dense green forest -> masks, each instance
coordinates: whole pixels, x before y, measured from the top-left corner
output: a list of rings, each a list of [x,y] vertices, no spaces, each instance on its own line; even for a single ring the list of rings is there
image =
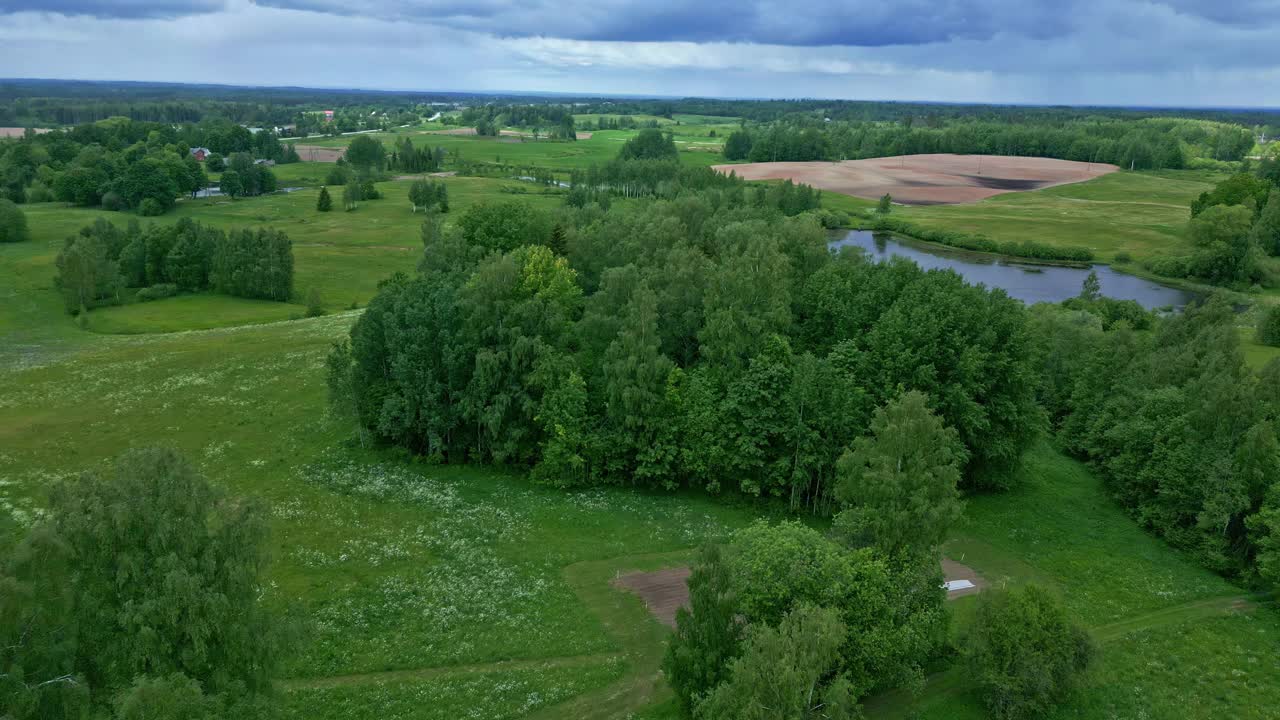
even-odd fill
[[[1041,402],[1066,446],[1097,466],[1114,493],[1138,521],[1219,572],[1276,582],[1280,531],[1280,450],[1274,433],[1280,413],[1280,361],[1272,361],[1258,375],[1248,369],[1241,354],[1229,303],[1218,297],[1204,305],[1154,322],[1152,331],[1137,330],[1132,322],[1112,322],[1078,309],[1038,306],[1031,311],[1043,361]]]

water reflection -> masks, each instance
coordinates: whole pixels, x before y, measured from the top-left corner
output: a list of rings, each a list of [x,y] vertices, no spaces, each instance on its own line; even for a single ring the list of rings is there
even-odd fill
[[[830,248],[857,247],[879,262],[894,256],[910,259],[925,269],[953,269],[971,283],[1004,289],[1010,296],[1030,304],[1038,302],[1059,302],[1078,295],[1090,268],[1043,265],[997,259],[984,255],[944,249],[933,245],[913,244],[891,235],[854,230],[829,243]],[[1170,306],[1181,307],[1196,298],[1195,294],[1116,271],[1105,265],[1094,265],[1091,269],[1098,274],[1102,293],[1107,297],[1135,300],[1148,309]]]

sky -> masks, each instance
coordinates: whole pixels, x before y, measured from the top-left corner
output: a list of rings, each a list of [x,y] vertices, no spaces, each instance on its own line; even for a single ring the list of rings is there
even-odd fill
[[[1192,106],[1280,106],[1280,0],[802,0],[798,1],[694,0],[405,0],[0,0],[0,75],[10,77],[153,81],[403,90],[510,91],[717,97],[831,98],[963,102]]]

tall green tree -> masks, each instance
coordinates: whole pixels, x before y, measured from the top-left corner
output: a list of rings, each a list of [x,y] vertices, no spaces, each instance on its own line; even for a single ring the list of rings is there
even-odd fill
[[[1044,717],[1071,691],[1095,654],[1093,642],[1085,630],[1070,620],[1059,601],[1039,586],[1029,585],[1017,590],[991,589],[980,594],[977,612],[963,642],[972,677],[976,680],[985,704],[994,717],[1004,720]]]
[[[739,368],[763,348],[766,338],[775,334],[784,334],[790,329],[791,311],[790,264],[772,236],[751,234],[732,252],[726,251],[723,258],[712,274],[704,296],[704,325],[699,335],[702,356],[711,363],[730,368]],[[735,230],[731,225],[717,232],[723,239]]]
[[[332,207],[332,200],[326,186],[322,186],[317,198],[316,210],[320,212],[329,212]]]
[[[383,170],[386,160],[386,151],[381,142],[366,135],[358,135],[352,139],[345,152],[344,156],[347,162],[357,169],[360,174]]]
[[[280,637],[260,600],[266,522],[256,505],[224,497],[173,450],[146,448],[124,453],[108,474],[89,473],[53,488],[49,525],[72,549],[75,566],[73,583],[78,633],[77,666],[93,687],[120,686],[141,674],[164,675],[179,671],[217,690],[237,684],[254,691],[268,689]]]
[[[663,661],[663,670],[674,691],[686,716],[691,716],[698,701],[728,677],[730,661],[739,655],[744,627],[738,616],[737,602],[729,571],[719,546],[707,545],[702,548],[688,580],[690,607],[677,609],[676,630]]]
[[[836,517],[836,527],[855,546],[869,545],[892,558],[923,556],[935,558],[952,524],[960,517],[962,509],[958,488],[966,453],[955,432],[930,410],[925,394],[911,390],[876,411],[871,423],[871,434],[858,439],[838,461],[836,496],[845,508]]]
[[[349,211],[357,209],[359,203],[363,198],[363,186],[357,178],[351,177],[344,186],[342,198],[344,210]]]
[[[0,243],[9,243],[25,241],[29,239],[29,232],[27,220],[24,212],[14,203],[7,199],[0,198]]]
[[[750,154],[753,140],[751,134],[744,129],[739,128],[729,135],[725,142],[722,152],[726,160],[746,160]]]
[[[91,308],[105,300],[116,300],[123,283],[117,261],[110,258],[108,244],[97,234],[80,234],[67,239],[63,249],[56,258],[57,273],[55,284],[61,290],[68,313]]]
[[[1192,263],[1193,274],[1220,283],[1248,282],[1260,279],[1260,250],[1254,242],[1251,233],[1253,221],[1253,211],[1245,206],[1215,205],[1204,210],[1189,222],[1187,232],[1196,249]]]
[[[601,362],[604,385],[606,432],[606,445],[619,474],[635,473],[635,479],[650,484],[660,484],[669,478],[671,457],[655,444],[662,423],[670,421],[670,412],[665,406],[667,379],[674,365],[661,352],[658,324],[657,296],[643,282],[634,292],[624,312],[618,333],[605,352]]]
[[[848,680],[839,672],[841,639],[846,633],[839,611],[802,604],[789,612],[776,627],[758,625],[749,627],[741,656],[733,660],[728,667],[728,679],[714,688],[696,707],[695,717],[699,720],[851,720],[862,716]]]
[[[1251,238],[1253,243],[1270,255],[1280,255],[1280,192],[1272,188],[1267,201],[1251,231]]]

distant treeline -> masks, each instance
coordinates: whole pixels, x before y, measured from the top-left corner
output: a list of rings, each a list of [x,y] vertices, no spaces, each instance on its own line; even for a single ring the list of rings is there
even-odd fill
[[[144,229],[135,219],[123,230],[101,218],[67,239],[55,262],[58,270],[54,285],[62,292],[68,312],[78,312],[100,305],[120,302],[123,288],[144,288],[137,294],[140,300],[156,299],[180,292],[210,291],[240,297],[287,301],[293,291],[293,259],[291,242],[284,232],[266,228],[223,231],[185,218],[172,225],[151,225]]]
[[[1058,123],[1095,119],[1190,118],[1252,126],[1280,127],[1280,111],[1275,109],[1145,108],[1002,105],[814,99],[779,100],[741,100],[685,98],[676,100],[664,99],[590,99],[578,106],[581,113],[648,114],[671,118],[677,113],[741,118],[757,122],[767,122],[804,117],[819,121],[910,121],[935,126],[957,119],[976,119],[1018,124],[1025,123]]]
[[[1255,144],[1251,131],[1235,125],[1185,119],[1083,120],[1066,123],[1022,122],[1016,124],[964,119],[932,127],[907,123],[861,122],[779,122],[764,126],[752,126],[735,131],[725,143],[725,159],[757,162],[839,160],[931,153],[979,154],[1048,157],[1086,162],[1109,163],[1128,169],[1184,168],[1196,158],[1224,161],[1240,161]]]
[[[474,127],[479,135],[496,136],[503,127],[517,127],[538,129],[553,139],[576,140],[576,133],[572,108],[556,105],[484,105],[466,108],[460,115],[461,124]]]
[[[350,110],[342,124],[353,124],[375,112],[390,117],[410,113],[429,116],[432,108],[451,105],[560,106],[581,114],[650,115],[667,118],[682,114],[734,117],[760,123],[799,119],[865,122],[910,122],[936,128],[955,120],[970,119],[1011,124],[1059,124],[1102,119],[1191,118],[1263,128],[1268,136],[1280,135],[1280,113],[1273,109],[1209,108],[1149,108],[998,105],[813,99],[771,100],[602,98],[598,96],[542,95],[275,88],[144,83],[42,80],[7,80],[0,83],[0,125],[20,126],[47,123],[72,124],[117,116],[171,122],[192,122],[215,115],[246,124],[277,125],[295,121],[301,114],[326,109],[337,110],[335,120]]]

